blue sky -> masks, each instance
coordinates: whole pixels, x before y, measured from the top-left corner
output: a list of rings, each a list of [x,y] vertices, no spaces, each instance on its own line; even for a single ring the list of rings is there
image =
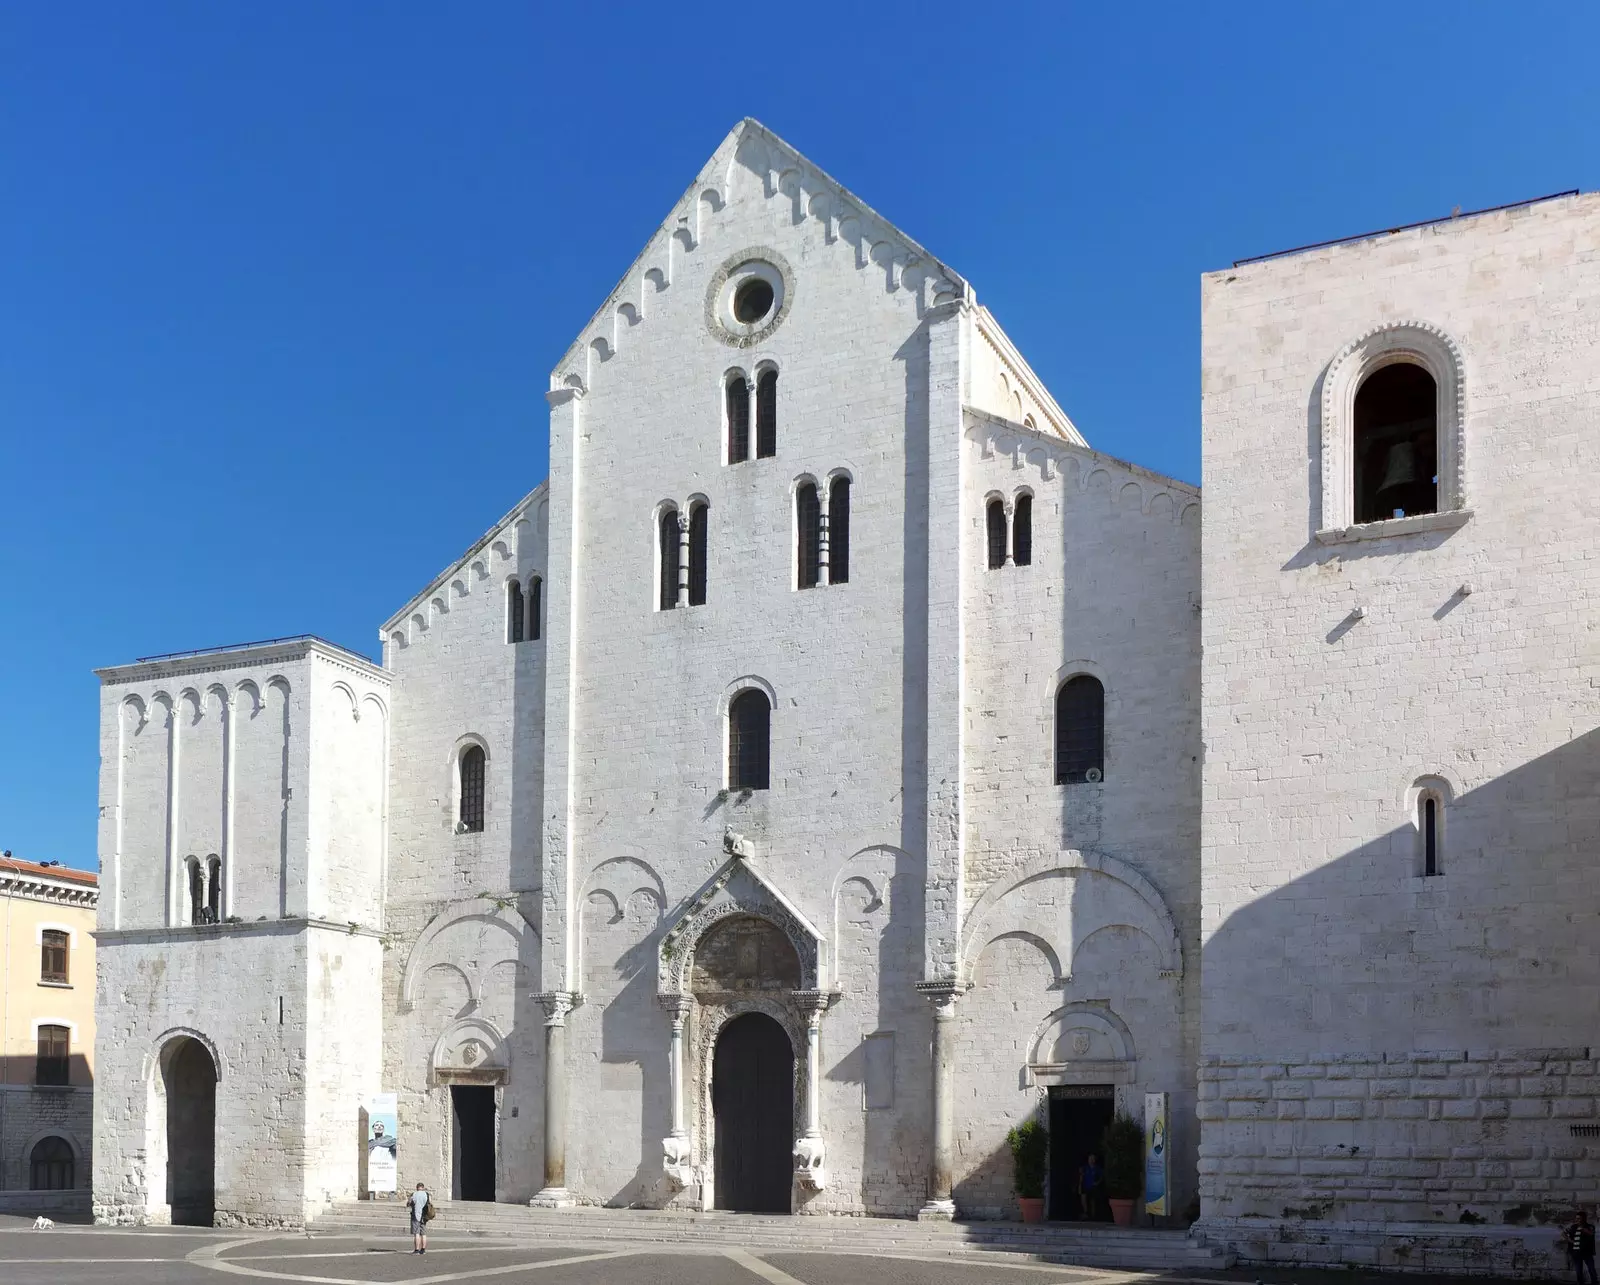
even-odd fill
[[[171,650],[309,632],[373,654],[378,624],[545,474],[547,372],[722,137],[745,114],[759,118],[967,277],[1094,446],[1192,481],[1198,479],[1198,275],[1244,256],[1600,182],[1600,6],[1571,4],[1121,5],[658,5],[73,3],[12,2],[0,14],[0,550],[8,607],[0,637],[0,844],[20,856],[94,867],[98,715],[95,667]]]

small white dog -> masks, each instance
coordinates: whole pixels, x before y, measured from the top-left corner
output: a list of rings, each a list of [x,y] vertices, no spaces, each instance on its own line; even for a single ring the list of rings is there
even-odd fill
[[[49,1217],[41,1216],[36,1217],[32,1225],[32,1230],[47,1230],[55,1228],[55,1223]]]

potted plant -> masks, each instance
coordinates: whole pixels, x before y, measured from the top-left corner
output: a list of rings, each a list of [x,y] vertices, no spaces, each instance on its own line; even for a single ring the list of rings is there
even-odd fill
[[[1046,1128],[1036,1119],[1030,1118],[1008,1132],[1007,1139],[1014,1161],[1014,1186],[1024,1223],[1041,1223],[1044,1215],[1044,1187],[1048,1163],[1049,1134]]]
[[[1143,1125],[1130,1115],[1118,1114],[1107,1127],[1102,1140],[1108,1198],[1114,1221],[1118,1226],[1130,1226],[1133,1221],[1135,1204],[1144,1189],[1145,1141]]]

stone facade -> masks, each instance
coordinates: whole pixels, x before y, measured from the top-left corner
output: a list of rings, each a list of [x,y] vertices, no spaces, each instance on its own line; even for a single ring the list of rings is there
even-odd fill
[[[1600,403],[1600,197],[1589,194],[1466,218],[1212,273],[1204,282],[1204,671],[1202,1201],[1212,1233],[1312,1254],[1338,1256],[1343,1227],[1485,1219],[1491,1224],[1550,1221],[1600,1196],[1600,1140],[1572,1127],[1595,1119],[1600,1018],[1593,854],[1600,839],[1600,762],[1594,751],[1600,661],[1589,620],[1600,583],[1592,568],[1600,520],[1570,487],[1600,461],[1594,430]],[[1438,382],[1441,512],[1353,526],[1348,509],[1350,392],[1365,372],[1397,359],[1425,366]],[[1425,874],[1422,806],[1436,800],[1436,874]],[[1484,1240],[1436,1250],[1486,1264]]]

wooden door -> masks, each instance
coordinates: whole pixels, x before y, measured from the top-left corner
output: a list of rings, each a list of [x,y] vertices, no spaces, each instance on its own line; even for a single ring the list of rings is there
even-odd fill
[[[715,1130],[715,1204],[720,1209],[750,1212],[791,1213],[794,1088],[794,1056],[788,1035],[777,1021],[763,1014],[751,1013],[735,1018],[723,1028],[714,1052],[712,1087]]]

